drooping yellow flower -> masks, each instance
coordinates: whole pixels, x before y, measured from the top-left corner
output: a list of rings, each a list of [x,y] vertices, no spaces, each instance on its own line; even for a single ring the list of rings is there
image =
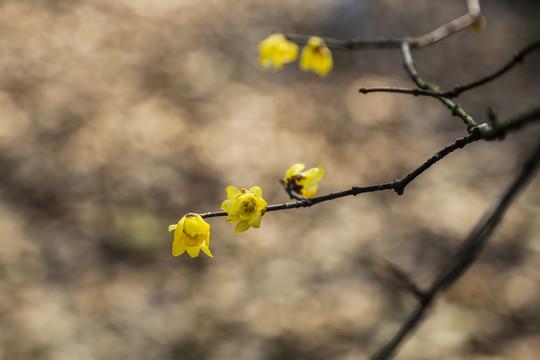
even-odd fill
[[[182,254],[187,250],[188,254],[193,258],[198,256],[201,249],[208,256],[213,257],[209,249],[210,225],[204,221],[202,217],[197,214],[190,213],[181,218],[177,225],[170,225],[168,228],[169,232],[175,231],[172,252],[173,256],[178,256]]]
[[[286,185],[297,193],[307,198],[315,196],[319,186],[318,182],[322,179],[325,173],[325,168],[321,166],[301,172],[305,168],[305,164],[301,163],[296,163],[289,168],[282,180]]]
[[[331,52],[322,39],[318,37],[311,37],[302,50],[300,61],[300,68],[304,71],[312,71],[316,73],[321,77],[325,77],[330,71],[333,65],[333,60]]]
[[[241,188],[239,189],[233,186],[230,186],[226,188],[228,199],[223,202],[221,207],[228,215],[226,222],[238,223],[235,229],[236,233],[245,231],[251,227],[259,228],[263,216],[266,211],[267,205],[266,201],[262,197],[262,190],[259,186],[252,187],[248,190]]]
[[[287,40],[283,34],[276,33],[276,34],[271,35],[259,44],[259,57],[258,61],[259,65],[266,68],[272,66],[276,69],[282,69],[283,64],[292,62],[296,60],[298,53],[298,45],[292,42]]]

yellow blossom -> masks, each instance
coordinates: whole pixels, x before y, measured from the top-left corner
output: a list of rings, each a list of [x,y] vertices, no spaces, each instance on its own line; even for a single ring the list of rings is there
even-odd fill
[[[251,227],[259,228],[263,216],[267,207],[267,203],[262,197],[262,190],[259,186],[252,187],[248,190],[241,188],[239,189],[233,186],[230,186],[226,188],[228,199],[223,202],[221,207],[228,215],[226,222],[238,223],[234,232],[241,232],[245,231]]]
[[[304,163],[296,163],[289,168],[282,180],[286,185],[297,193],[305,197],[311,197],[315,196],[319,186],[318,182],[322,179],[325,173],[325,168],[321,166],[317,168],[312,168],[302,172],[305,167]]]
[[[325,77],[330,71],[333,65],[333,60],[331,52],[322,39],[318,37],[311,37],[303,49],[301,54],[300,65],[301,70],[306,71],[312,71],[316,73],[321,77]]]
[[[168,228],[169,232],[175,231],[172,252],[173,256],[178,256],[182,254],[187,250],[188,254],[193,258],[198,256],[201,249],[208,256],[213,257],[209,249],[210,225],[204,221],[202,217],[197,214],[190,213],[181,218],[177,225],[170,225]]]
[[[276,33],[276,34],[271,35],[259,44],[259,52],[260,52],[258,61],[259,65],[266,68],[272,66],[276,69],[282,69],[283,64],[292,62],[296,60],[298,53],[298,45],[287,40],[283,34]]]

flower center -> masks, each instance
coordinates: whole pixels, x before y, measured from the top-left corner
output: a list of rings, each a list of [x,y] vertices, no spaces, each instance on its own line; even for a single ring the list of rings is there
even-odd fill
[[[192,247],[201,245],[205,239],[205,234],[203,233],[199,233],[193,236],[189,235],[185,230],[183,231],[184,237],[184,242],[187,247]]]
[[[255,197],[253,195],[251,196],[246,196],[246,198],[242,199],[240,212],[245,215],[252,214],[255,210],[257,205]]]

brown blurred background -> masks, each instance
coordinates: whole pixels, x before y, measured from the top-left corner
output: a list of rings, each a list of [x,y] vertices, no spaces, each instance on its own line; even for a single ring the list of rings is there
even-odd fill
[[[218,211],[228,185],[240,187],[261,186],[269,204],[288,200],[277,181],[291,164],[302,160],[308,167],[324,165],[327,171],[320,194],[401,178],[444,146],[467,133],[464,125],[433,99],[386,94],[358,95],[358,87],[387,86],[411,87],[397,50],[334,52],[335,68],[326,80],[299,71],[297,64],[287,65],[281,72],[263,71],[256,64],[258,42],[275,31],[363,39],[423,34],[466,12],[465,0],[343,0],[339,1],[167,0],[0,0],[0,359],[160,359],[264,359],[365,359],[393,333],[415,304],[413,298],[377,276],[363,260],[382,257],[398,264],[425,286],[511,179],[539,132],[537,125],[510,135],[504,142],[478,142],[448,157],[408,186],[403,197],[387,191],[324,203],[313,208],[267,213],[260,228],[238,234],[221,218],[210,219],[212,258],[171,257],[172,236],[166,229],[187,212]],[[398,359],[538,359],[540,355],[540,181],[535,179],[512,209],[476,264],[438,303],[422,326],[401,351]],[[488,25],[482,34],[465,31],[413,54],[421,76],[445,89],[486,75],[508,61],[514,52],[540,36],[540,6],[537,1],[482,1]],[[479,123],[486,122],[488,106],[502,117],[523,109],[540,99],[540,55],[538,51],[498,81],[459,97],[458,101]]]

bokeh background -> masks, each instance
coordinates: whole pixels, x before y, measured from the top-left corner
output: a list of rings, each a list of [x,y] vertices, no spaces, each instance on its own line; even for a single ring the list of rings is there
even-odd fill
[[[398,264],[418,283],[426,286],[483,214],[500,195],[539,134],[538,125],[510,134],[504,142],[477,142],[445,159],[408,186],[403,197],[385,191],[324,203],[311,208],[267,213],[260,228],[239,234],[221,218],[210,218],[212,258],[171,255],[172,236],[166,229],[186,213],[219,210],[227,186],[261,186],[268,204],[288,201],[278,181],[290,165],[301,160],[309,167],[324,165],[327,171],[320,194],[401,178],[441,148],[467,133],[464,125],[433,99],[387,94],[359,95],[358,87],[387,86],[411,87],[397,50],[334,52],[335,68],[324,81],[290,63],[280,72],[261,70],[257,65],[257,44],[274,31],[360,39],[421,35],[466,12],[465,0],[363,0],[265,1],[243,0],[1,0],[0,13],[0,359],[79,360],[102,359],[293,359],[367,359],[400,325],[416,302],[373,269],[369,260],[383,258]],[[451,290],[444,294],[418,332],[402,347],[398,359],[539,359],[540,353],[540,181],[535,179],[513,207],[476,264]],[[422,77],[445,88],[479,78],[506,63],[516,51],[540,36],[540,6],[537,1],[483,1],[487,27],[481,34],[465,31],[413,54]],[[458,102],[482,124],[490,106],[501,118],[528,107],[540,98],[540,56],[538,52],[497,81],[459,97]]]

